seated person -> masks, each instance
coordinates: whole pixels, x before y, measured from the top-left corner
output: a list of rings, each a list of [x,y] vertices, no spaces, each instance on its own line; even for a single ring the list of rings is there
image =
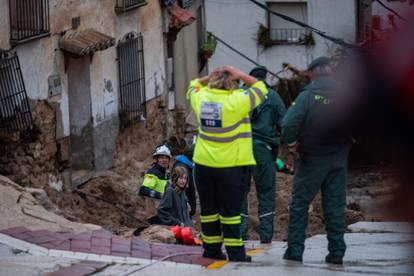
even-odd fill
[[[185,191],[187,198],[188,198],[191,209],[190,213],[190,217],[191,217],[195,214],[196,210],[196,192],[192,173],[193,167],[192,158],[194,150],[194,145],[190,145],[186,147],[183,155],[177,155],[175,164],[173,165],[173,169],[178,166],[180,166],[186,169],[188,173],[188,177],[189,179],[187,187]]]
[[[141,186],[139,191],[139,195],[145,196],[153,198],[161,199],[165,191],[168,181],[167,171],[171,157],[171,153],[169,149],[166,145],[162,145],[157,147],[153,155],[155,161],[152,166],[147,172],[144,176],[144,180]]]
[[[185,190],[188,184],[188,172],[185,168],[181,167],[174,167],[172,174],[172,180],[171,184],[166,189],[164,196],[161,201],[157,209],[157,223],[159,224],[173,226],[177,225],[182,226],[193,227],[193,223],[190,217],[189,210],[190,209],[187,196],[186,195]]]

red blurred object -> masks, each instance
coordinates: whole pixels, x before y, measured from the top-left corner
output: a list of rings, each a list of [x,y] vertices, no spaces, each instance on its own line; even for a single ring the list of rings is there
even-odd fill
[[[180,242],[182,241],[182,238],[181,227],[177,225],[177,226],[172,227],[171,230],[171,231],[174,235],[177,241]]]
[[[191,227],[183,227],[181,230],[182,240],[183,238],[183,243],[186,245],[195,245],[194,238]]]
[[[381,17],[377,15],[373,15],[372,18],[372,28],[377,30],[381,30],[382,29],[381,22]]]
[[[191,227],[181,227],[177,225],[171,228],[171,232],[173,233],[177,241],[178,242],[187,245],[200,245],[202,244],[201,240],[198,239],[194,237]]]

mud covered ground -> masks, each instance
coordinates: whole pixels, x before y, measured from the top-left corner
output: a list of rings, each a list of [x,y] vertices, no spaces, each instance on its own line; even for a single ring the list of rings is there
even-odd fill
[[[130,235],[133,230],[146,225],[146,220],[155,213],[155,207],[147,200],[137,195],[138,183],[142,182],[142,174],[151,163],[151,159],[144,161],[139,161],[136,168],[126,168],[129,172],[122,173],[119,169],[114,172],[108,172],[106,176],[100,177],[92,180],[73,193],[59,193],[52,189],[47,189],[49,196],[57,205],[67,219],[79,222],[96,224],[117,234],[124,235]],[[390,171],[385,171],[378,168],[369,168],[367,169],[357,169],[350,172],[349,178],[346,216],[346,223],[350,224],[360,221],[379,221],[392,219],[391,214],[387,213],[386,205],[392,200],[392,192],[397,186]],[[293,176],[278,172],[277,184],[274,240],[284,240],[287,234],[288,212],[292,181]],[[308,235],[324,233],[324,222],[322,213],[320,195],[318,195],[310,208],[309,218]],[[249,197],[250,203],[249,238],[254,240],[259,239],[258,233],[257,204],[254,186],[253,184]],[[199,217],[197,213],[195,219],[197,231],[199,229]]]

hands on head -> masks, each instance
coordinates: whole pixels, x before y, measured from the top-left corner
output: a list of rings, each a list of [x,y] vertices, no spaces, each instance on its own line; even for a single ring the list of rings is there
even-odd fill
[[[250,86],[259,81],[255,78],[232,66],[222,66],[224,67],[219,67],[215,69],[208,75],[204,77],[199,79],[200,82],[205,85],[210,81],[211,77],[217,74],[219,74],[223,72],[227,72],[230,76],[232,80],[240,80],[244,82],[247,86]]]
[[[245,73],[238,69],[232,66],[222,66],[224,67],[219,67],[215,69],[214,70],[211,74],[212,75],[217,74],[222,72],[226,72],[230,75],[232,80],[241,80],[243,74],[244,76],[245,74]]]

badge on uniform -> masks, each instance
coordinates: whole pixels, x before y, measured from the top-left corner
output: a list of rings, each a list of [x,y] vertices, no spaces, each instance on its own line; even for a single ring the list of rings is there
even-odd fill
[[[201,125],[207,127],[215,127],[219,128],[222,127],[222,104],[220,103],[204,102],[202,102],[201,107]]]

